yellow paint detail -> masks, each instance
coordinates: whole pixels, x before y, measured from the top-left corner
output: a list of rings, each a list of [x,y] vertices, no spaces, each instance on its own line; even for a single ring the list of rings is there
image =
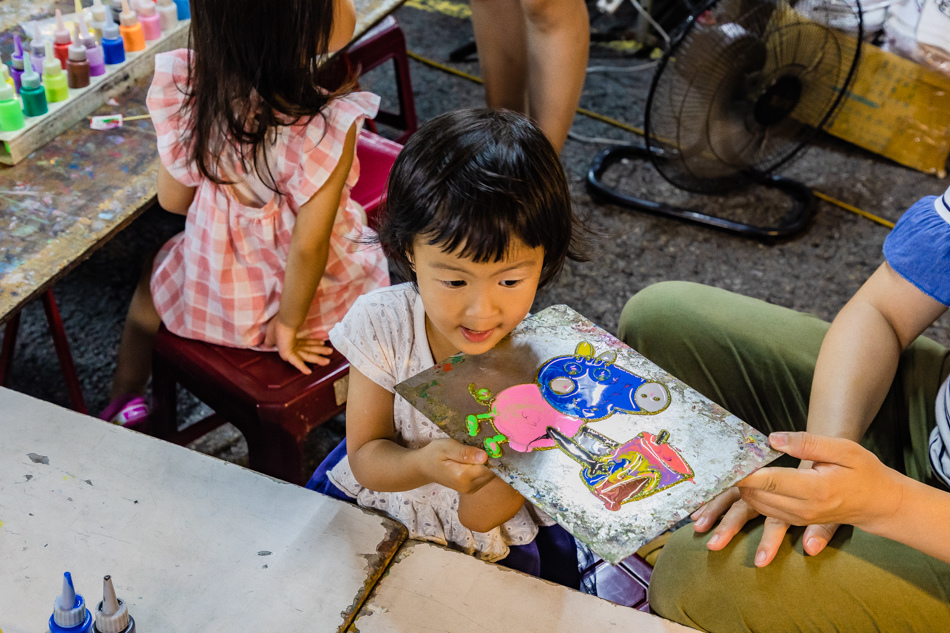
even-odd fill
[[[469,19],[471,16],[471,10],[469,5],[448,1],[450,0],[408,0],[405,6],[429,12],[437,13],[461,19]]]

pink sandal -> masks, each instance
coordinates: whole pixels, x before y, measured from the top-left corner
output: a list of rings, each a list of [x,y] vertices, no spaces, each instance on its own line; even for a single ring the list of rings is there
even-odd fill
[[[149,409],[144,398],[136,394],[126,394],[111,402],[99,416],[103,420],[136,430],[143,430],[147,424],[149,415]]]

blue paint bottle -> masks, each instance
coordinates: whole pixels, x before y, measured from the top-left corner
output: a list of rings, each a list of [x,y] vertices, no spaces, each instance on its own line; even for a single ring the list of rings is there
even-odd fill
[[[111,577],[106,575],[103,581],[103,600],[97,605],[93,633],[135,633],[136,629],[134,620],[129,614],[125,602],[116,596]]]
[[[93,622],[91,614],[86,607],[83,597],[75,592],[70,572],[65,572],[64,577],[62,594],[55,599],[53,613],[49,620],[49,633],[92,633]]]
[[[104,61],[106,65],[113,65],[121,63],[125,61],[125,52],[123,40],[120,35],[118,27],[114,21],[110,18],[103,23],[101,44],[103,51]]]
[[[190,7],[189,0],[174,0],[177,7],[178,15],[178,19],[181,20],[190,19],[191,16],[190,11]]]

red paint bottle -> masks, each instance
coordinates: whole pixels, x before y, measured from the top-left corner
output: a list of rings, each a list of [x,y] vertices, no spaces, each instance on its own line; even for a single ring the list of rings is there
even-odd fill
[[[69,30],[65,26],[60,9],[56,9],[55,13],[56,17],[56,27],[54,31],[53,48],[54,56],[61,62],[61,68],[65,70],[68,57],[68,50],[72,40]]]

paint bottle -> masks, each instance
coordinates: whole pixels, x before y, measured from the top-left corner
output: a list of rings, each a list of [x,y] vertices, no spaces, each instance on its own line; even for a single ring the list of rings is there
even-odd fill
[[[135,623],[133,618],[129,615],[126,604],[123,600],[116,597],[111,576],[105,575],[103,582],[103,599],[98,605],[96,609],[94,629],[94,633],[135,633]]]
[[[120,25],[119,30],[124,42],[126,52],[135,52],[144,50],[146,44],[142,26],[139,22],[136,13],[130,9],[128,0],[122,0],[122,5],[123,9],[120,15]]]
[[[13,84],[5,82],[0,82],[0,131],[11,132],[23,128],[25,124],[24,115],[19,102],[18,102]]]
[[[83,597],[75,592],[70,572],[65,572],[62,593],[54,603],[53,613],[49,620],[49,633],[92,633],[93,624],[91,615],[85,604]]]
[[[110,5],[113,20],[116,24],[120,24],[120,15],[122,11],[122,0],[111,0]]]
[[[0,87],[7,85],[14,90],[14,94],[16,92],[16,88],[15,83],[6,65],[2,61],[2,57],[0,57]]]
[[[80,27],[77,25],[73,44],[69,48],[69,53],[66,70],[68,87],[71,89],[78,89],[88,87],[90,83],[90,65],[87,59],[87,51],[86,46],[82,43],[80,35]]]
[[[14,35],[14,53],[12,57],[11,75],[13,79],[16,92],[19,93],[21,82],[21,77],[24,71],[23,50],[22,44],[19,35]]]
[[[61,62],[61,69],[65,69],[68,56],[68,50],[69,46],[72,42],[71,34],[64,24],[61,11],[60,9],[56,9],[55,13],[56,17],[56,26],[54,30],[54,36],[53,45],[54,56]]]
[[[161,28],[163,32],[167,33],[174,29],[178,23],[178,10],[173,0],[158,0],[158,13],[160,18]]]
[[[101,44],[103,51],[105,64],[110,65],[119,64],[125,61],[124,42],[120,35],[119,29],[115,22],[112,20],[110,15],[108,20],[104,23],[103,27]]]
[[[46,54],[43,64],[43,83],[46,93],[47,102],[52,103],[64,101],[68,98],[68,86],[66,74],[64,73],[59,61],[55,56],[53,52],[53,43],[48,40],[45,42],[46,48]]]
[[[190,5],[189,0],[174,0],[178,10],[178,19],[180,20],[191,19]]]
[[[24,114],[28,117],[33,117],[42,115],[48,113],[48,108],[44,89],[41,83],[41,77],[32,66],[29,52],[24,52],[24,64],[25,70],[21,78],[21,83],[20,96],[22,101]]]
[[[136,10],[146,41],[153,41],[161,38],[162,31],[160,18],[156,11],[156,4],[151,0],[138,0]]]
[[[81,14],[78,20],[79,28],[77,42],[81,42],[86,50],[86,57],[89,64],[89,73],[91,77],[102,76],[105,72],[105,66],[103,49],[98,43],[96,39],[87,28],[84,17]]]
[[[100,0],[93,0],[93,5],[91,9],[92,20],[91,21],[91,25],[95,38],[100,41],[102,40],[102,29],[107,20],[111,18],[109,7],[104,6]]]
[[[45,41],[35,33],[33,38],[31,41],[32,64],[33,70],[39,74],[42,74],[43,70],[43,64],[45,60]]]

